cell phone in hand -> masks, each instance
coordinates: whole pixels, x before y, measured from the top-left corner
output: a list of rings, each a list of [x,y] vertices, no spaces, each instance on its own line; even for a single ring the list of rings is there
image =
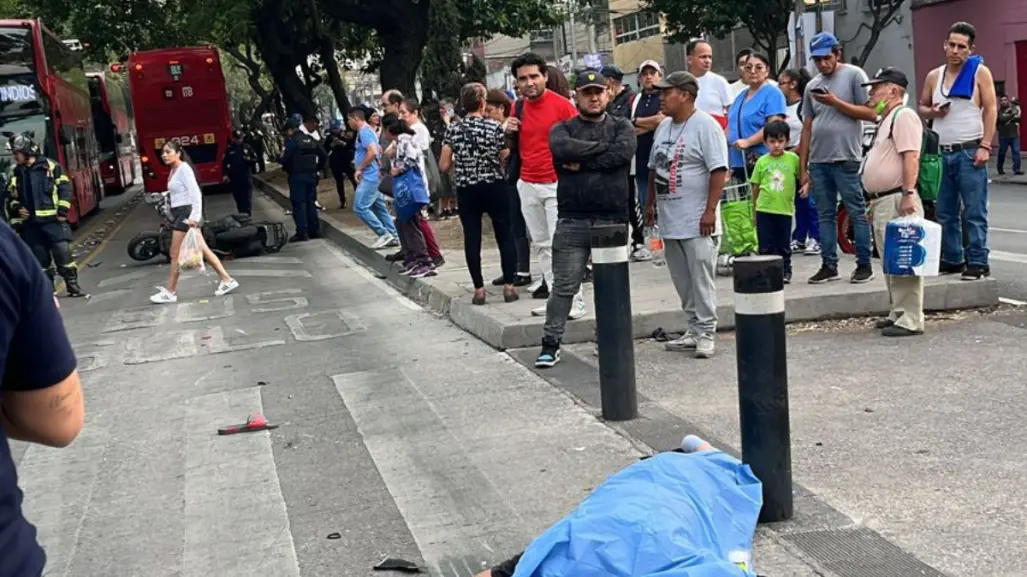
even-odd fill
[[[824,95],[828,94],[829,90],[825,87],[818,87],[810,89],[811,93]]]
[[[952,103],[950,100],[939,105],[939,110],[944,110],[950,107]]]

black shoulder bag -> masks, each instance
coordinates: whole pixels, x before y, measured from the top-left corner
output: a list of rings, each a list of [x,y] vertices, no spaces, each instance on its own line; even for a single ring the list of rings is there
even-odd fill
[[[506,180],[510,185],[515,185],[520,178],[521,168],[521,160],[519,152],[519,143],[520,131],[508,136],[508,147],[510,151],[508,158],[506,173]],[[514,106],[514,117],[520,122],[523,117],[523,100],[517,100]]]

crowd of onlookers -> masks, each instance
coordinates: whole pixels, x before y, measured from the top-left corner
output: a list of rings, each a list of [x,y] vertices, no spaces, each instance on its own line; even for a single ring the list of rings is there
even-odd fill
[[[956,23],[945,40],[945,63],[926,77],[920,99],[908,97],[905,73],[888,67],[871,76],[844,59],[842,44],[830,33],[817,34],[808,45],[816,76],[799,67],[774,74],[768,56],[749,49],[735,55],[739,79],[733,83],[712,71],[712,45],[700,39],[688,44],[688,71],[665,74],[658,62],[645,61],[638,67],[639,90],[624,83],[625,73],[615,66],[579,72],[572,91],[565,75],[534,54],[523,55],[512,63],[517,95],[474,83],[464,86],[457,103],[442,103],[443,129],[432,133],[422,122],[418,103],[392,90],[383,94],[378,110],[358,106],[349,113],[346,124],[333,122],[326,141],[344,207],[344,181],[355,187],[354,211],[379,237],[374,248],[400,247],[389,259],[403,263],[403,274],[429,277],[443,263],[429,219],[459,215],[475,305],[487,300],[480,258],[484,215],[488,215],[501,253],[502,275],[490,282],[503,288],[504,301],[517,300],[520,287],[549,302],[532,313],[547,318],[541,367],[557,363],[564,322],[586,314],[580,284],[590,279],[589,223],[626,222],[631,230],[630,260],[643,262],[652,258],[645,231],[657,223],[670,276],[690,325],[668,348],[712,356],[716,321],[715,266],[725,232],[720,213],[725,187],[750,189],[759,252],[783,257],[786,283],[791,281],[791,256],[797,253],[821,257],[821,267],[807,282],[815,285],[840,280],[838,218],[847,218],[856,262],[848,277],[851,283],[866,283],[876,276],[872,259],[888,222],[899,216],[924,215],[924,200],[931,201],[944,236],[940,270],[972,281],[989,275],[987,236],[987,162],[997,133],[1001,173],[1006,152],[1012,149],[1013,169],[1019,175],[1019,103],[995,93],[990,71],[973,52],[976,33],[970,24]],[[914,335],[923,332],[923,279],[887,277],[894,312],[879,325],[886,336]],[[393,225],[384,197],[390,196],[389,181],[410,170],[421,174],[432,199],[423,210]],[[925,125],[937,136],[944,170],[936,200],[922,196],[917,180]],[[541,278],[531,277],[531,257],[538,262]]]

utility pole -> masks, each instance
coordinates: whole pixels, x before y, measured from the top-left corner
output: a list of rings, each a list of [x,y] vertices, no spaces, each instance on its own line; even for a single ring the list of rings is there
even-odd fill
[[[572,69],[577,66],[578,58],[577,44],[576,23],[575,15],[576,7],[572,0],[568,4],[570,31],[571,38],[570,43],[572,61]]]

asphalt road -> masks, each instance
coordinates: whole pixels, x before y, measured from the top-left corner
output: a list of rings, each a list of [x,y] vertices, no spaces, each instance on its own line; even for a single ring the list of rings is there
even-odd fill
[[[86,393],[87,423],[76,443],[62,451],[14,443],[27,515],[37,526],[49,559],[47,576],[305,577],[382,576],[370,569],[388,554],[418,563],[436,577],[466,577],[518,551],[577,504],[596,484],[641,456],[636,445],[597,420],[592,412],[506,355],[493,350],[407,300],[324,240],[288,246],[279,254],[226,263],[242,286],[232,295],[214,298],[215,276],[193,276],[181,282],[178,305],[158,306],[147,302],[153,286],[165,283],[166,265],[129,262],[125,250],[128,238],[158,224],[152,208],[139,204],[81,275],[90,299],[63,299],[61,310],[78,356]],[[817,573],[776,541],[761,534],[755,553],[766,574],[811,577]],[[258,412],[280,427],[271,431],[219,437],[217,428],[242,422]],[[229,212],[231,200],[224,196],[208,197],[207,217]],[[258,214],[284,220],[281,210],[262,197],[255,200]]]
[[[990,204],[989,209],[989,243],[991,251],[991,260],[992,276],[998,280],[1000,297],[1027,303],[1027,186],[1018,184],[1008,184],[992,183],[989,187]]]

